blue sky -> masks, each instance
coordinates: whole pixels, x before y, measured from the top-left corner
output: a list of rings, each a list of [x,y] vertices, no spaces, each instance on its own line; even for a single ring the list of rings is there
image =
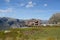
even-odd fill
[[[52,16],[52,14],[59,12],[60,12],[60,0],[0,0],[0,17],[8,17],[20,19],[29,19],[34,18],[38,19],[47,20]]]

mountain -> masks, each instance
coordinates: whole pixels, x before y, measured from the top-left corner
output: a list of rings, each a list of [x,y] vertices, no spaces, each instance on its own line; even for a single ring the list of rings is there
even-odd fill
[[[27,20],[16,19],[12,18],[4,17],[0,17],[0,30],[4,30],[12,28],[16,28],[25,27],[26,26],[26,22]],[[47,24],[48,22],[48,20],[41,20],[40,23],[43,24]],[[34,18],[34,20],[35,20],[35,19]]]
[[[41,20],[41,23],[44,24],[48,24],[49,23],[48,20]]]
[[[17,19],[5,17],[0,17],[0,30],[3,30],[13,28],[18,28],[26,26],[25,25],[25,22],[26,21]]]

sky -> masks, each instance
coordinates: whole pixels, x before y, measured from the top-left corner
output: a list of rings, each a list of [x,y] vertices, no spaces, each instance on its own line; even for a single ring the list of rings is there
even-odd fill
[[[0,17],[7,17],[21,19],[29,19],[33,18],[36,19],[47,20],[55,13],[56,13],[60,12],[60,0],[0,0]]]

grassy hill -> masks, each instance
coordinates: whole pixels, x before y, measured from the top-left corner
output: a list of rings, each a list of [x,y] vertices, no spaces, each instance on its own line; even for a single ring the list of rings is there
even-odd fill
[[[33,27],[29,28],[21,28],[17,29],[19,28],[15,29],[10,29],[7,33],[6,30],[4,31],[5,30],[1,31],[0,32],[0,40],[60,40],[60,27]]]

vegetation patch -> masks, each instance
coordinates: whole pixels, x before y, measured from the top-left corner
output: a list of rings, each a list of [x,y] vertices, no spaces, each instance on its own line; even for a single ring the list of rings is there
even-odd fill
[[[11,32],[3,33],[6,31],[0,31],[0,39],[3,40],[60,40],[60,27],[32,27],[28,28],[20,28],[12,29],[8,30]]]

